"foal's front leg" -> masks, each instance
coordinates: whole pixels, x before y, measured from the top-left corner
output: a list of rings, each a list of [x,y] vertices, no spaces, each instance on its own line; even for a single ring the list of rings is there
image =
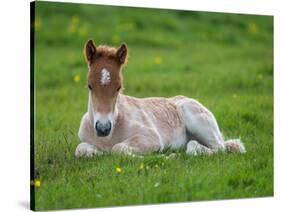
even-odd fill
[[[94,146],[94,145],[84,142],[81,143],[76,147],[75,154],[76,157],[82,157],[84,156],[88,157],[92,157],[94,155],[100,154],[100,153]]]
[[[93,140],[92,140],[94,136],[92,129],[92,128],[88,115],[88,113],[86,113],[82,118],[79,129],[78,136],[81,142],[76,148],[75,152],[75,156],[78,157],[86,156],[87,157],[92,157],[92,156],[100,153],[97,149],[92,143],[93,143]]]
[[[112,149],[113,154],[114,153],[118,153],[130,155],[135,154],[142,154],[149,153],[157,151],[159,151],[161,147],[159,140],[156,135],[147,135],[137,134],[133,136],[132,136],[120,143],[114,145]]]

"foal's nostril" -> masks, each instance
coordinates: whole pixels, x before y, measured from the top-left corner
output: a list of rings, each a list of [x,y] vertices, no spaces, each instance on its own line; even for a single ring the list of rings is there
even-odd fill
[[[96,124],[95,129],[96,127],[97,135],[102,137],[107,136],[108,136],[111,130],[111,122],[109,121],[105,123],[103,123],[99,121],[97,121]]]

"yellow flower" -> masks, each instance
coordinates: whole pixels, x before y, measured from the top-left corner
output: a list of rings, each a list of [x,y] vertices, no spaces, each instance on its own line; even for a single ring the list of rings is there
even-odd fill
[[[40,30],[42,25],[42,21],[41,18],[37,17],[39,18],[35,18],[34,25],[35,31],[39,31]]]
[[[119,167],[116,167],[116,171],[117,173],[121,173],[122,171],[123,170]]]
[[[257,27],[256,23],[252,22],[250,22],[248,26],[249,27],[249,31],[254,34],[257,32]]]
[[[75,33],[77,31],[78,25],[80,21],[80,20],[79,16],[75,15],[73,16],[72,17],[68,28],[68,32],[71,33]]]
[[[158,65],[162,63],[162,58],[158,56],[154,58],[155,65],[156,64]]]
[[[71,22],[72,24],[77,25],[80,21],[80,19],[78,15],[74,15],[73,17],[72,15]]]
[[[144,163],[141,163],[140,165],[140,169],[143,169],[144,167]]]
[[[116,35],[115,34],[112,38],[112,42],[115,43],[119,43],[120,41],[120,36]]]
[[[236,93],[234,93],[233,96],[233,98],[237,98],[238,97]]]
[[[73,79],[74,81],[74,82],[78,83],[80,80],[80,75],[78,74],[76,74]]]
[[[70,24],[68,28],[68,32],[71,33],[75,33],[76,31],[76,26],[71,24]]]
[[[36,179],[35,182],[35,187],[39,188],[41,185],[41,183],[39,179]]]

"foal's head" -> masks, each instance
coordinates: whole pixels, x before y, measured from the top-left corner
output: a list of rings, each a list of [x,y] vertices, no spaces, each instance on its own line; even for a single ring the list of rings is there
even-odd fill
[[[118,48],[114,48],[106,46],[100,46],[96,47],[93,41],[90,40],[86,43],[84,51],[86,59],[87,60],[89,69],[88,74],[88,86],[90,95],[89,96],[89,106],[88,110],[90,118],[97,135],[102,137],[110,135],[114,126],[114,122],[117,116],[118,111],[117,110],[116,103],[118,96],[120,90],[122,86],[122,78],[121,71],[122,65],[126,62],[127,56],[127,47],[124,43]]]

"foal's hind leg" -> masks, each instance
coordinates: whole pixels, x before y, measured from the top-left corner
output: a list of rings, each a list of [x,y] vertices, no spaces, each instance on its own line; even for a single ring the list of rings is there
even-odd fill
[[[220,131],[215,118],[211,112],[206,108],[198,102],[192,99],[182,98],[176,102],[179,112],[186,127],[188,135],[192,137],[195,141],[193,141],[187,145],[187,153],[190,153],[189,149],[197,149],[197,152],[200,152],[202,149],[202,153],[210,154],[219,151],[225,151],[225,146],[224,142],[223,137]],[[197,144],[195,144],[197,140]]]
[[[193,140],[190,140],[187,144],[186,153],[190,155],[195,155],[193,156],[205,154],[206,155],[210,155],[214,153],[214,151],[213,151],[209,148],[201,144],[197,141]]]

